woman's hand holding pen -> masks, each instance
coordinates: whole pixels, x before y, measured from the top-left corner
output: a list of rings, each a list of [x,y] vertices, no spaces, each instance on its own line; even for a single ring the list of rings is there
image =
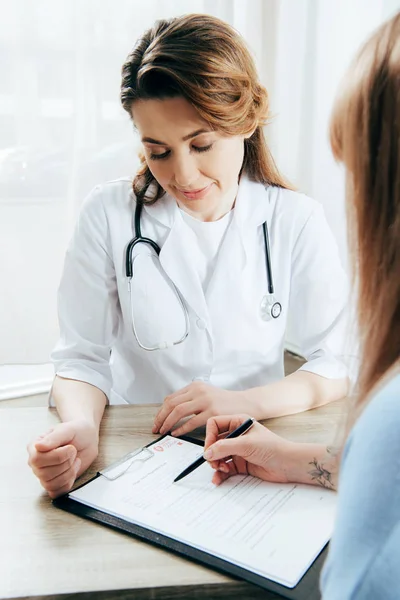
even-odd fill
[[[255,418],[261,418],[260,409],[251,403],[243,391],[228,391],[200,381],[196,381],[165,398],[162,406],[156,416],[152,432],[164,434],[169,431],[182,419],[191,416],[185,423],[173,431],[173,435],[182,435],[198,427],[205,425],[210,417],[219,415],[241,413],[249,410]]]
[[[69,491],[72,487],[77,477],[87,469],[97,456],[98,452],[98,429],[85,419],[81,419],[58,424],[50,431],[36,439],[27,446],[29,456],[28,463],[44,488],[48,492],[50,497],[54,498]]]
[[[225,435],[239,426],[248,419],[248,415],[232,415],[209,418],[207,424],[204,456],[216,471],[212,480],[214,484],[218,485],[232,475],[241,474],[249,474],[270,482],[285,483],[294,480],[290,478],[289,469],[294,452],[295,444],[278,436],[259,423],[255,422],[252,428],[242,436],[231,439],[220,439]]]

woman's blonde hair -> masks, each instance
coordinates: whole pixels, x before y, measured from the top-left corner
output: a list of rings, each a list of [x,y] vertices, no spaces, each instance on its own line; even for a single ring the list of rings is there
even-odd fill
[[[399,366],[400,346],[400,12],[380,27],[364,45],[351,66],[344,80],[332,114],[330,133],[332,149],[337,159],[343,162],[346,168],[348,231],[353,267],[353,278],[358,294],[358,323],[361,347],[361,363],[357,393],[357,412],[362,409],[373,388],[387,375]]]
[[[124,108],[130,115],[133,101],[141,99],[161,99],[175,97],[184,97],[193,105],[199,114],[214,129],[228,135],[241,135],[252,134],[245,142],[243,170],[253,181],[286,188],[290,187],[276,167],[265,140],[262,127],[269,121],[269,106],[267,90],[259,83],[254,62],[241,36],[230,26],[217,18],[207,15],[193,14],[166,20],[160,20],[142,36],[122,67],[121,101]],[[137,198],[143,202],[152,203],[162,197],[164,191],[154,178],[142,154],[141,159],[142,164],[132,185]],[[151,189],[151,198],[145,195]]]

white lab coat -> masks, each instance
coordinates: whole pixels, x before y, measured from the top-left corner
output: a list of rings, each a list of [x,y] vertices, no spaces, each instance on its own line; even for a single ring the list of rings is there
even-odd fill
[[[198,379],[225,389],[241,390],[270,383],[284,377],[283,358],[285,335],[290,318],[291,330],[307,363],[301,368],[329,378],[346,377],[347,369],[342,359],[345,329],[343,317],[348,295],[347,279],[341,267],[336,244],[318,203],[299,193],[254,183],[242,176],[232,219],[221,246],[213,276],[205,293],[193,265],[192,254],[195,247],[194,233],[184,221],[174,199],[166,195],[154,205],[144,207],[141,220],[142,234],[154,240],[161,246],[160,263],[151,257],[148,247],[141,244],[135,251],[134,268],[137,275],[132,288],[132,307],[125,270],[125,252],[128,242],[134,237],[133,220],[135,201],[128,178],[96,187],[84,204],[67,254],[59,292],[60,339],[52,354],[56,373],[63,377],[87,382],[101,389],[112,403],[160,403],[169,394]],[[260,303],[267,290],[264,243],[261,224],[268,222],[275,297],[283,306],[279,319],[266,322],[260,317]],[[150,344],[168,339],[179,339],[184,331],[184,317],[179,303],[171,300],[165,273],[179,290],[188,308],[190,333],[184,342],[171,348],[149,352],[139,347],[132,330],[132,310],[141,342]]]

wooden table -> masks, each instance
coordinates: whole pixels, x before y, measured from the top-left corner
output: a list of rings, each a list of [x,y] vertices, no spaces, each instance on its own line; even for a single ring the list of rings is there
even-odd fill
[[[23,598],[54,600],[82,598],[101,600],[124,599],[147,600],[197,598],[271,598],[266,592],[254,586],[228,577],[150,545],[55,508],[28,467],[26,446],[29,441],[59,421],[55,409],[39,408],[3,408],[0,412],[0,599]],[[149,431],[158,406],[115,406],[107,408],[102,423],[100,454],[88,473],[81,477],[82,481],[94,475],[99,469],[115,460],[130,450],[148,443],[155,437]],[[268,421],[271,430],[294,441],[312,441],[330,444],[334,442],[338,424],[344,423],[344,402],[340,401],[305,413]]]

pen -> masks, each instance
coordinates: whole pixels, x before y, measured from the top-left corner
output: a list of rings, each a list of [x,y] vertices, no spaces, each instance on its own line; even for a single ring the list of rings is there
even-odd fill
[[[226,439],[239,437],[245,433],[251,428],[255,421],[255,418],[249,418],[238,427],[226,436],[225,440]],[[206,460],[202,455],[192,463],[186,468],[174,479],[174,483],[180,480],[189,474],[204,463]]]

